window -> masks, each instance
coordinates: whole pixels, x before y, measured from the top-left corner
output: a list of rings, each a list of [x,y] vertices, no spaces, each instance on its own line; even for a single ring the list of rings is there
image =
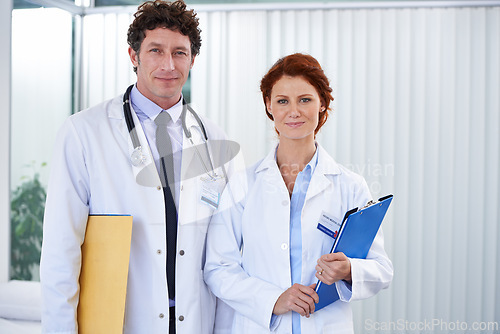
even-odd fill
[[[57,131],[66,117],[72,112],[72,18],[70,14],[58,9],[35,8],[37,9],[17,9],[13,11],[12,22],[12,100],[11,123],[11,256],[10,279],[39,280],[38,270],[41,242],[41,224],[51,153]]]

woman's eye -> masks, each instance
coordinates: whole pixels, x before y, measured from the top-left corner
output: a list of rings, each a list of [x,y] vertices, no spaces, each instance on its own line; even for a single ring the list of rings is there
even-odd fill
[[[302,97],[301,102],[306,103],[306,102],[310,102],[312,100],[309,98],[303,98]]]
[[[276,102],[279,104],[283,104],[287,103],[287,100],[285,99],[281,99]]]

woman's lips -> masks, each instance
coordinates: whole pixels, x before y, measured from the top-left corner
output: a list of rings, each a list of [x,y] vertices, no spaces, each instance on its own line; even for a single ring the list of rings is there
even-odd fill
[[[286,124],[286,125],[292,128],[297,128],[304,124],[304,122],[289,122],[287,123]]]

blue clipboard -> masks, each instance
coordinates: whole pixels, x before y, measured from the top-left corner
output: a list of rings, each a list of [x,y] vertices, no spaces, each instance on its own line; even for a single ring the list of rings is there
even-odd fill
[[[388,195],[375,202],[371,201],[364,207],[360,209],[356,208],[351,210],[346,213],[340,228],[338,236],[335,240],[331,251],[332,253],[339,252],[343,252],[347,257],[364,259],[366,257],[393,198],[393,195]],[[331,285],[325,284],[318,280],[315,290],[319,296],[319,302],[315,304],[315,312],[339,299],[335,283]]]

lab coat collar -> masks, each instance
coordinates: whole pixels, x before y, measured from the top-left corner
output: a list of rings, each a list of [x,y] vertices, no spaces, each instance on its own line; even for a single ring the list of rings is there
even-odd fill
[[[275,157],[276,151],[278,145],[275,145],[261,162],[255,171],[256,174],[265,170],[273,168],[277,168],[277,165]]]
[[[184,130],[183,131],[183,152],[182,157],[181,178],[183,180],[188,178],[190,168],[192,163],[197,163],[195,162],[199,159],[195,158],[195,149],[192,149],[193,146],[200,145],[204,145],[204,138],[202,133],[202,129],[194,117],[189,110],[186,110],[186,115],[185,120],[186,124],[186,128],[190,130],[191,134],[191,138],[193,143],[188,139]]]
[[[194,130],[195,134],[197,132],[201,133],[201,129],[198,123],[195,118],[189,110],[187,110],[187,104],[185,107],[183,104],[183,108],[186,108],[185,113],[186,111],[186,119],[185,117],[186,127],[189,129],[193,128],[191,127],[195,127],[197,128],[195,132]],[[197,142],[194,138],[196,138],[198,137],[193,134],[193,141],[194,143],[198,143]],[[180,113],[179,118],[181,115]],[[181,111],[182,113],[182,108]],[[185,137],[185,132],[184,135]]]
[[[131,102],[136,112],[140,112],[147,116],[150,119],[154,121],[159,114],[163,109],[155,103],[143,95],[137,88],[137,84],[135,84],[131,92],[130,96]],[[174,105],[165,111],[169,113],[173,123],[175,123],[178,121],[182,111],[182,105],[183,97],[182,94],[180,100]]]
[[[134,99],[139,100],[139,104],[144,105],[148,105],[148,109],[153,104],[154,114],[146,113],[145,111],[147,108],[144,108],[143,113],[153,120],[162,110],[161,108],[145,97],[139,92],[135,86],[132,90],[131,95]],[[120,119],[124,118],[123,107],[123,93],[119,96],[109,101],[112,105],[109,112],[109,118]],[[171,116],[173,122],[176,123],[180,118],[182,112],[183,102],[183,96],[182,96],[178,103],[171,107],[168,112]],[[135,111],[135,109],[131,102],[131,109]],[[138,119],[134,119],[134,122],[139,120]],[[135,112],[132,113],[135,114]]]
[[[318,164],[315,171],[317,174],[328,175],[334,175],[341,174],[341,170],[338,164],[327,152],[321,145],[317,144],[318,154]]]
[[[111,108],[107,108],[108,110],[108,114],[109,118],[116,119],[123,119],[124,117],[123,104],[123,94],[107,102],[111,104]],[[128,131],[127,134],[128,136]]]
[[[325,149],[319,145],[317,145],[318,155],[318,163],[316,169],[311,178],[306,196],[306,201],[310,200],[310,199],[324,191],[331,186],[334,186],[332,178],[329,176],[341,174],[341,170],[338,165],[331,156],[327,153]]]

